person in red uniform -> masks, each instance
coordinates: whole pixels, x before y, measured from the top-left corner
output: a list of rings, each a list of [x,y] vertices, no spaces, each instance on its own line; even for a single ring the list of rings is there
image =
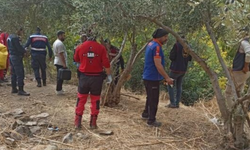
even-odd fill
[[[8,70],[9,64],[9,56],[8,54],[6,65],[6,69],[2,70],[0,70],[0,82],[7,82],[8,81],[5,76],[6,76]],[[0,37],[0,43],[6,46],[8,50],[7,43],[7,39],[9,35],[7,34],[9,33],[1,32]]]
[[[75,62],[79,62],[80,64],[79,68],[80,74],[79,82],[78,87],[78,97],[75,112],[75,125],[76,129],[80,129],[81,127],[81,122],[83,113],[88,96],[90,93],[91,103],[91,107],[90,105],[91,113],[90,124],[90,128],[93,129],[97,128],[97,124],[96,123],[99,112],[100,106],[100,96],[102,88],[103,80],[103,68],[105,68],[106,73],[108,77],[107,81],[109,84],[112,80],[109,61],[105,47],[97,42],[96,40],[96,36],[94,36],[93,32],[91,32],[87,34],[88,40],[83,43],[79,46],[76,49],[74,57]]]
[[[121,72],[123,72],[124,68],[124,60],[121,54],[120,56],[116,61],[114,64],[113,70],[115,71],[114,81],[115,85],[117,84],[120,76],[119,73],[120,75],[120,69],[119,69],[121,66]],[[110,40],[109,39],[105,39],[104,42],[106,46],[110,51],[108,55],[109,55],[110,63],[119,53],[119,49],[111,44]]]

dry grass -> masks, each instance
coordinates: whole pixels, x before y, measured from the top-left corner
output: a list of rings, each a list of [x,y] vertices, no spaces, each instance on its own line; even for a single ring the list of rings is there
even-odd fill
[[[84,128],[80,132],[84,134],[89,135],[89,139],[81,140],[76,138],[77,133],[74,129],[74,111],[76,100],[76,93],[77,87],[69,85],[63,86],[68,94],[64,96],[56,96],[54,93],[55,86],[50,84],[46,87],[39,88],[35,87],[35,83],[31,82],[26,84],[27,91],[31,92],[31,97],[21,97],[9,94],[10,87],[2,88],[0,92],[2,96],[0,98],[0,108],[1,112],[5,112],[11,109],[22,108],[27,116],[37,114],[42,112],[46,112],[50,114],[48,120],[54,126],[60,127],[58,132],[50,132],[45,126],[41,132],[37,134],[36,140],[40,140],[39,143],[30,142],[30,138],[27,137],[21,141],[17,142],[16,146],[9,148],[18,150],[22,148],[30,149],[36,145],[43,144],[49,144],[50,142],[57,141],[56,145],[62,149],[70,149],[78,150],[89,149],[108,150],[112,149],[147,150],[157,149],[162,150],[221,150],[220,144],[222,138],[220,132],[221,126],[208,121],[213,117],[218,117],[219,115],[217,106],[214,100],[197,104],[193,107],[188,107],[181,105],[179,109],[166,108],[167,100],[161,100],[158,108],[157,119],[163,123],[163,126],[159,128],[151,128],[147,126],[145,121],[140,118],[141,112],[143,111],[145,100],[145,95],[132,95],[140,100],[126,96],[122,96],[122,101],[118,106],[113,108],[103,107],[98,118],[98,123],[99,129],[107,130],[111,130],[115,133],[110,136],[103,136],[94,131],[88,129],[89,119],[89,103],[87,103],[85,112],[83,116],[83,124]],[[1,126],[0,131],[10,130],[10,124],[15,121],[13,117],[5,118],[0,116],[0,122]],[[60,143],[63,136],[70,132],[74,134],[74,142],[69,144],[68,146]],[[0,146],[5,144],[3,136],[0,136]],[[128,95],[132,94],[126,91],[121,91]]]

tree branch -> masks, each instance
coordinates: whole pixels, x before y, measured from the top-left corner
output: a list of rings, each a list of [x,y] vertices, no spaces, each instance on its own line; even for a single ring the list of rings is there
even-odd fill
[[[119,51],[118,55],[112,60],[110,64],[111,64],[111,67],[113,65],[116,60],[120,57],[125,46],[127,37],[127,32],[125,32],[123,40],[120,48]]]
[[[138,51],[134,58],[131,64],[131,66],[133,66],[139,57],[146,48],[146,47],[151,40],[145,44],[139,51],[139,53]]]
[[[163,13],[158,15],[154,17],[153,16],[153,20],[156,20],[163,16],[167,14],[166,12]]]

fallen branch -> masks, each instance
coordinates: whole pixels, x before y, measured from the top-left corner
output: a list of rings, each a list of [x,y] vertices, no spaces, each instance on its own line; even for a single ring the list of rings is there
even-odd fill
[[[156,141],[158,142],[146,143],[139,144],[128,146],[130,147],[134,147],[147,146],[151,145],[162,144],[162,142],[160,141]]]
[[[66,146],[77,148],[75,146],[68,144],[63,143],[55,140],[48,139],[44,137],[36,136],[38,135],[33,135],[34,137],[44,140],[52,142]]]
[[[183,124],[180,125],[180,126],[175,129],[171,131],[171,135],[172,134],[181,128]]]
[[[133,98],[137,100],[141,100],[139,98],[134,96],[122,93],[121,94],[121,95]]]
[[[93,132],[92,132],[86,128],[86,127],[82,125],[89,133],[97,137],[97,138],[104,139],[102,137],[97,134]]]
[[[144,143],[140,144],[132,145],[129,147],[133,147],[146,146],[159,144],[163,144],[175,142],[183,142],[183,140],[170,140],[166,141],[160,140],[156,140],[158,141],[153,141],[149,143]]]

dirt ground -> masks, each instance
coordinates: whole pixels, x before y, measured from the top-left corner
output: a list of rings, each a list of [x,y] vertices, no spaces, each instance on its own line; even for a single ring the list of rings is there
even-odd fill
[[[25,137],[11,145],[7,145],[2,134],[0,136],[0,149],[4,149],[25,150],[36,149],[37,146],[55,144],[60,150],[111,150],[109,149],[139,150],[218,150],[222,149],[220,145],[222,139],[220,131],[222,126],[211,123],[208,119],[220,114],[214,100],[210,101],[209,104],[199,104],[193,107],[188,107],[181,105],[179,109],[166,108],[167,100],[161,100],[158,109],[157,120],[162,122],[163,126],[159,128],[148,127],[145,121],[141,119],[141,113],[144,107],[145,99],[145,95],[133,95],[141,99],[139,100],[127,96],[123,96],[120,104],[114,108],[102,107],[97,122],[100,130],[112,130],[114,134],[109,136],[105,135],[100,135],[95,131],[88,129],[89,123],[89,110],[90,103],[87,103],[83,117],[83,123],[84,128],[80,131],[74,131],[74,112],[76,101],[77,87],[69,84],[63,85],[66,95],[58,97],[55,93],[55,84],[49,84],[45,87],[37,88],[35,82],[28,79],[25,82],[25,90],[32,95],[28,97],[19,96],[15,94],[11,94],[11,87],[6,85],[0,86],[0,133],[12,130],[10,125],[15,122],[16,118],[12,116],[7,117],[3,114],[14,109],[20,108],[25,112],[22,116],[27,116],[36,115],[42,113],[48,113],[47,121],[54,127],[58,127],[59,131],[52,131],[48,130],[48,126],[41,127],[41,131],[37,132],[34,137]],[[68,133],[73,133],[73,141],[66,144],[62,143],[62,138]],[[81,133],[87,137],[83,139],[77,138],[77,132]],[[125,91],[122,91],[127,94],[132,94]]]

